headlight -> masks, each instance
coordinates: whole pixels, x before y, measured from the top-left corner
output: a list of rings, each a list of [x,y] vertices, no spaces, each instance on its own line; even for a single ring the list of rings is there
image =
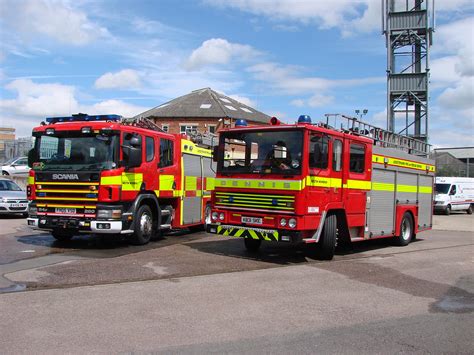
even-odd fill
[[[218,213],[216,212],[212,212],[211,216],[212,220],[217,220],[218,218]]]
[[[222,220],[224,220],[224,213],[220,213],[219,215],[219,219]]]
[[[291,228],[295,228],[297,223],[296,220],[297,219],[291,218],[290,218],[288,222],[289,227]]]
[[[7,199],[5,198],[0,198],[0,202],[2,203],[6,203],[7,201]]]
[[[120,219],[122,215],[122,211],[119,209],[114,209],[112,210],[98,210],[97,214],[97,218],[104,219]]]
[[[285,227],[287,223],[286,219],[284,218],[283,217],[280,221],[280,226]]]

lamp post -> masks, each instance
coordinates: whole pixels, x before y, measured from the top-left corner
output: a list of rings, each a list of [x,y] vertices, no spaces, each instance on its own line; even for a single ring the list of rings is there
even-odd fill
[[[368,109],[364,109],[360,110],[361,109],[356,109],[355,112],[358,118],[361,120],[363,116],[364,116],[368,113]]]

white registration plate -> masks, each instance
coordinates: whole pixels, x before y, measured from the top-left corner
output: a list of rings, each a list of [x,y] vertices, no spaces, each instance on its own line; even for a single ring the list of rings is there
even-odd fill
[[[76,209],[74,208],[55,208],[55,212],[58,213],[74,214],[76,213]]]
[[[21,208],[19,207],[26,208],[27,204],[25,203],[14,203],[10,204],[10,207],[17,208]]]
[[[241,222],[244,223],[258,224],[262,224],[262,218],[256,217],[247,217],[243,216],[242,218],[241,216]]]

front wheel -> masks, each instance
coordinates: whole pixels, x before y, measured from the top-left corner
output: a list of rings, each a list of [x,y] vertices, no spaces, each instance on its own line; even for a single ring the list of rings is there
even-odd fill
[[[396,237],[395,236],[395,241],[396,245],[401,246],[405,246],[409,244],[413,238],[414,234],[414,224],[412,215],[410,213],[406,212],[403,216],[400,227],[400,235]]]
[[[153,234],[154,230],[154,224],[152,211],[148,205],[143,205],[137,210],[134,228],[134,232],[131,236],[129,240],[131,244],[136,245],[142,245],[147,244],[150,240]]]
[[[334,256],[337,243],[337,216],[334,214],[330,214],[325,218],[321,239],[319,242],[319,255],[322,260],[332,260]]]
[[[467,214],[471,215],[473,212],[473,208],[471,204],[467,210],[466,209]]]
[[[445,215],[449,216],[451,213],[451,207],[452,206],[448,205],[445,210]]]
[[[256,252],[259,250],[262,241],[260,239],[244,238],[244,243],[247,250],[247,251],[252,252]]]

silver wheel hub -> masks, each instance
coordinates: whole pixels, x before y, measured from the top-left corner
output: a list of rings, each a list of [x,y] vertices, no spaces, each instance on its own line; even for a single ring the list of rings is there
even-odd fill
[[[145,214],[142,215],[140,221],[140,229],[143,235],[150,235],[152,232],[152,221],[151,216],[145,213]]]
[[[411,235],[411,227],[409,221],[406,219],[404,219],[402,223],[401,230],[402,238],[405,240],[409,240]]]

